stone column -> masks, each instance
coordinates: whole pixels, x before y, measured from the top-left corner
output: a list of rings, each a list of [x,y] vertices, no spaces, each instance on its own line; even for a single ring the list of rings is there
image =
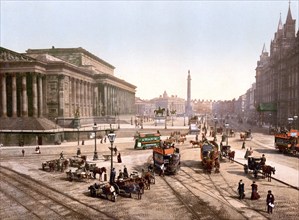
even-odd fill
[[[32,92],[33,108],[33,117],[37,117],[38,114],[37,109],[38,111],[37,95],[37,80],[36,76],[37,77],[35,73],[33,73],[32,78]]]
[[[79,95],[80,98],[79,101],[80,99],[79,104],[80,111],[82,116],[84,116],[84,112],[83,108],[84,110],[83,105],[83,84],[82,80],[80,80]]]
[[[2,115],[3,117],[7,117],[7,100],[6,85],[6,77],[3,73],[2,80]]]
[[[43,117],[43,99],[44,101],[43,96],[43,82],[41,74],[38,78],[38,84],[39,96],[39,100],[38,113],[39,117]]]
[[[77,83],[76,79],[73,79],[73,83],[72,81],[73,87],[73,116],[76,111],[76,105],[77,99],[76,101],[77,97],[76,95],[77,93],[77,89],[76,88],[77,84],[76,81]]]
[[[76,110],[79,109],[80,115],[81,116],[82,112],[81,114],[80,103],[80,84],[79,80],[76,80]]]
[[[17,91],[16,78],[16,74],[12,74],[12,117],[17,117]]]
[[[26,78],[26,74],[22,75],[22,117],[28,117],[28,104],[27,89]]]
[[[87,116],[87,84],[84,80],[83,85],[83,104],[84,112],[84,116]]]

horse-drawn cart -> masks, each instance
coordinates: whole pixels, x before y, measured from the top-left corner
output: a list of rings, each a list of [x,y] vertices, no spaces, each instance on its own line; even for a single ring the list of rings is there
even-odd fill
[[[69,162],[67,159],[53,159],[55,160],[50,160],[42,163],[42,170],[47,171],[59,171],[63,172],[64,170],[68,168]]]
[[[81,168],[73,169],[74,168],[70,169],[70,170],[66,172],[67,176],[67,179],[70,181],[77,180],[75,181],[80,181],[87,180],[91,178],[91,172],[85,169],[86,168]]]
[[[246,131],[242,133],[240,133],[240,139],[245,141],[246,139],[250,139],[251,140],[253,138],[251,132],[251,130],[247,130],[249,131]]]
[[[144,191],[144,187],[141,187],[142,184],[144,186],[143,182],[139,182],[135,179],[129,178],[122,180],[117,180],[117,181],[113,183],[113,185],[118,195],[122,195],[127,196],[131,198],[133,193],[137,195],[137,199],[141,199],[143,191]],[[139,179],[141,179],[140,177]]]
[[[90,195],[93,197],[105,197],[105,198],[110,200],[114,202],[116,201],[117,196],[116,191],[114,187],[108,183],[98,184],[96,183],[88,187],[89,191],[90,189]]]

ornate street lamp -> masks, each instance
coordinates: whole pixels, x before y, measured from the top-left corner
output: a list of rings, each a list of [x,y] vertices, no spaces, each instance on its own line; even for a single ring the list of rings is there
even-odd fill
[[[111,177],[113,166],[113,144],[115,140],[116,136],[116,134],[112,131],[114,130],[110,130],[110,133],[108,134],[108,138],[110,142],[111,146],[111,170],[110,175]]]
[[[96,133],[98,128],[96,123],[95,122],[93,128],[95,136],[94,138],[95,140],[95,148],[93,160],[98,160],[97,148],[96,141]]]
[[[226,146],[228,146],[228,130],[229,124],[227,123],[225,123],[226,133]]]

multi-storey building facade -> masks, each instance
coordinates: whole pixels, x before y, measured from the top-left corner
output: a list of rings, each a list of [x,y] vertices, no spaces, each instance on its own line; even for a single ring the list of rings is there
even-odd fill
[[[115,67],[82,48],[70,48],[32,49],[27,50],[24,54],[16,52],[0,47],[0,59],[1,81],[0,88],[1,92],[0,103],[0,129],[44,129],[55,122],[61,126],[68,127],[74,126],[74,118],[80,118],[81,124],[99,122],[101,117],[115,116],[118,114],[134,114],[135,110],[134,106],[135,102],[135,86],[114,76],[114,71]],[[21,122],[30,117],[32,123],[22,124]],[[37,122],[40,126],[34,127]]]
[[[260,122],[263,122],[267,120],[273,125],[278,126],[288,126],[288,118],[293,118],[299,114],[299,48],[298,44],[299,38],[299,31],[296,32],[295,19],[292,18],[290,7],[289,8],[285,24],[283,25],[280,17],[277,32],[275,33],[274,38],[271,42],[270,51],[270,57],[264,46],[264,48],[256,67],[256,90],[255,101],[257,110],[260,112]],[[294,126],[298,127],[298,121],[296,121]]]

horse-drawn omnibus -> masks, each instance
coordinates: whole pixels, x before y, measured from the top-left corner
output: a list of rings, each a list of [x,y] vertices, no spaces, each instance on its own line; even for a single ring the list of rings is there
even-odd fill
[[[287,153],[291,153],[295,154],[299,152],[299,131],[297,130],[292,129],[288,132],[284,133],[279,133],[275,134],[275,148],[279,150],[281,152]]]
[[[139,134],[135,136],[135,144],[134,149],[146,149],[155,147],[160,146],[160,136],[162,136],[158,133],[139,133]]]
[[[158,146],[160,147],[154,147],[153,150],[153,155],[154,167],[158,169],[159,170],[161,169],[161,165],[164,164],[165,173],[172,174],[176,174],[180,167],[180,156],[179,149],[171,146],[170,147],[166,146],[162,147]]]
[[[206,141],[202,144],[201,149],[201,155],[200,153],[203,168],[205,172],[211,173],[212,169],[215,167],[217,167],[219,153],[218,150],[218,146],[216,142],[212,141]]]

